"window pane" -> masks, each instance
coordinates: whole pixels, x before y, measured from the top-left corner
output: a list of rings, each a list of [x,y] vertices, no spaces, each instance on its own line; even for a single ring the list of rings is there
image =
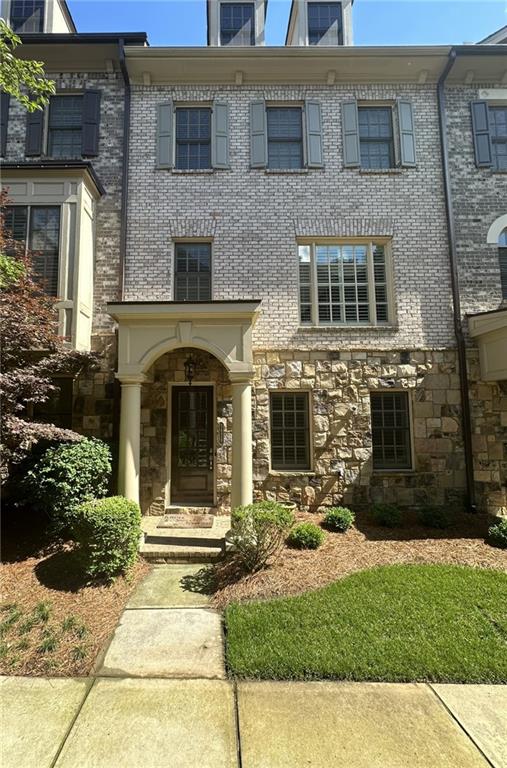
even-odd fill
[[[298,470],[305,470],[310,468],[309,445],[309,430],[308,393],[271,393],[270,397],[271,413],[271,463],[273,469]]]
[[[308,40],[310,45],[322,44],[329,45],[343,44],[342,25],[341,4],[337,2],[319,3],[311,2],[307,4],[308,12]]]
[[[254,27],[254,3],[233,3],[223,2],[220,7],[220,37],[221,45],[227,45],[229,44],[241,46],[255,44]]]
[[[30,212],[29,247],[34,253],[33,261],[35,274],[49,295],[57,296],[58,287],[59,249],[60,217],[60,208],[55,206],[48,207],[32,206]]]
[[[355,246],[319,245],[316,248],[318,311],[319,321],[323,323],[336,322],[365,323],[370,322],[369,311],[369,294],[367,261],[368,257],[368,251],[367,246],[359,245]]]
[[[411,458],[410,435],[408,393],[371,393],[372,428],[373,446],[373,467],[380,469],[406,469],[411,467]]]
[[[44,0],[11,0],[11,7],[10,20],[13,31],[19,33],[38,33],[43,32],[44,16]]]
[[[211,108],[183,108],[176,110],[176,169],[205,169],[211,167]]]
[[[298,247],[299,259],[299,275],[300,297],[300,322],[307,324],[312,322],[312,309],[311,286],[311,249],[309,245],[302,245]]]
[[[178,243],[176,247],[175,260],[175,301],[211,301],[211,247],[209,243]]]
[[[302,113],[299,107],[267,108],[268,149],[268,167],[278,169],[302,168],[303,164],[302,129]]]
[[[498,170],[507,170],[507,107],[489,107],[491,138],[494,167]]]
[[[361,168],[389,168],[394,166],[394,152],[392,118],[392,110],[388,107],[359,107],[358,112],[361,160]]]
[[[8,206],[4,212],[4,216],[5,228],[12,239],[24,245],[26,244],[28,213],[28,206]],[[6,249],[7,255],[15,255],[15,249]]]
[[[48,154],[54,158],[71,158],[80,157],[82,153],[82,119],[83,97],[78,95],[52,97],[50,101],[48,128]]]

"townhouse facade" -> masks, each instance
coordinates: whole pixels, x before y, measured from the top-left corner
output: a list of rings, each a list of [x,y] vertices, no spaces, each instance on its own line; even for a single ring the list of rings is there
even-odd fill
[[[53,208],[74,205],[76,222],[82,214],[76,176],[90,195],[95,237],[77,224],[59,223],[57,295],[62,331],[73,345],[101,351],[102,371],[72,383],[70,422],[80,431],[119,446],[118,490],[139,501],[144,512],[159,514],[168,508],[202,506],[222,511],[254,499],[275,499],[311,510],[340,502],[362,508],[375,501],[395,502],[407,508],[434,503],[506,513],[507,342],[504,251],[507,180],[505,175],[506,49],[496,44],[455,49],[448,47],[353,48],[350,3],[294,1],[285,48],[264,46],[265,2],[208,2],[208,48],[149,48],[141,35],[86,41],[87,36],[24,38],[24,56],[43,59],[59,90],[37,132],[22,112],[10,107],[2,174],[13,203],[12,221],[28,244],[42,202]],[[76,320],[92,304],[67,293],[70,260],[79,267],[72,278],[80,290],[94,249],[93,310],[85,327]],[[67,121],[80,112],[81,137],[58,139],[58,98],[62,96]],[[95,155],[84,145],[85,137],[98,137]],[[55,198],[52,182],[73,198]],[[59,160],[47,157],[60,139]],[[75,95],[96,105],[71,105]]]

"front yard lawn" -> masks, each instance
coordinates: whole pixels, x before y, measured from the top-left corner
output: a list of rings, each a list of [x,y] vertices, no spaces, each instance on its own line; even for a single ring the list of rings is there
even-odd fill
[[[336,679],[392,681],[486,682],[493,683],[507,682],[507,575],[497,571],[446,565],[395,565],[375,568],[349,576],[320,590],[289,598],[257,603],[229,605],[225,614],[227,634],[227,662],[230,673],[236,677],[271,679]]]

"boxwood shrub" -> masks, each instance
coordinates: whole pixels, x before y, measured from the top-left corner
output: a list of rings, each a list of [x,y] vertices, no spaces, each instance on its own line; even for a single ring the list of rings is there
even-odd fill
[[[421,508],[418,515],[419,522],[426,527],[440,529],[444,529],[450,527],[454,521],[454,515],[448,508],[437,506],[426,506]]]
[[[289,535],[287,540],[290,545],[296,548],[303,549],[316,549],[321,546],[325,539],[325,533],[320,527],[313,523],[309,522],[305,522],[294,526]]]
[[[490,542],[496,546],[503,548],[507,548],[507,518],[501,520],[497,523],[489,527],[488,534]]]
[[[69,533],[72,527],[72,521],[75,508],[84,501],[106,496],[111,474],[111,455],[108,446],[98,439],[84,439],[75,443],[64,443],[48,448],[41,456],[32,468],[27,471],[24,481],[24,495],[29,502],[48,515],[55,528],[60,532]]]
[[[400,509],[395,504],[378,503],[373,505],[371,512],[374,521],[379,525],[386,527],[392,527],[392,528],[400,526],[402,521],[402,517]]]
[[[329,530],[343,532],[349,529],[355,521],[355,515],[351,510],[345,507],[333,507],[326,511],[324,518],[324,524]]]
[[[140,523],[141,517],[139,505],[120,496],[94,500],[83,503],[75,509],[73,517],[73,536],[78,545],[78,552],[85,571],[90,576],[111,578],[129,569],[136,560],[141,531]]]
[[[281,504],[274,502],[265,501],[240,507],[233,510],[231,516],[231,530],[228,536],[228,540],[232,546],[232,555],[240,567],[248,572],[255,572],[266,566],[268,560],[275,558],[279,553],[289,530],[294,523],[294,514],[290,509]]]

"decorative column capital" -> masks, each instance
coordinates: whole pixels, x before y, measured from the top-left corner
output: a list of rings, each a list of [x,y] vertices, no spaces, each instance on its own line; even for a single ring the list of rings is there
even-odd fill
[[[121,386],[130,386],[141,385],[147,381],[147,378],[145,374],[122,374],[116,373],[115,376],[120,382]]]
[[[253,372],[249,373],[241,372],[229,372],[229,380],[232,385],[253,385]]]

